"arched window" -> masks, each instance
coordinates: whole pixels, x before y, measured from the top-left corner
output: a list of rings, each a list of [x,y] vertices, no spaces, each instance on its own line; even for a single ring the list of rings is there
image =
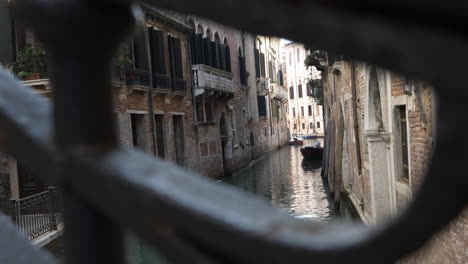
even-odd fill
[[[207,27],[205,37],[209,40],[211,41],[212,39],[212,33],[210,29],[208,28]]]
[[[199,24],[197,28],[197,33],[199,34],[203,34],[204,32],[203,28],[201,24]]]
[[[196,28],[194,20],[191,18],[189,18],[188,25],[194,32]]]
[[[223,40],[224,45],[226,45],[227,47],[228,43],[227,39],[228,38],[224,37],[224,42]]]
[[[215,32],[214,39],[215,43],[220,44],[221,44],[220,36],[219,36],[218,32]]]
[[[238,56],[243,57],[242,52],[242,51],[241,47],[238,47]]]

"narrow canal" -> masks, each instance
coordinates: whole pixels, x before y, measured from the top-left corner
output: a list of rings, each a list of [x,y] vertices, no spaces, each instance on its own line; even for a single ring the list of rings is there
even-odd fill
[[[285,146],[276,150],[244,169],[223,181],[238,187],[245,191],[256,195],[271,202],[272,205],[298,218],[318,220],[318,221],[327,222],[331,219],[331,205],[327,195],[325,187],[321,177],[321,161],[305,161],[301,155],[299,146]],[[323,145],[323,139],[310,139],[305,139],[303,145],[311,145],[317,140]]]

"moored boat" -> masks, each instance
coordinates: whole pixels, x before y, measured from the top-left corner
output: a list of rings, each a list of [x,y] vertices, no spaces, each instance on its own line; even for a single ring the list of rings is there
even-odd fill
[[[303,145],[303,139],[298,137],[294,137],[290,139],[289,144],[290,145]]]
[[[304,159],[322,159],[323,155],[323,148],[321,147],[319,142],[318,141],[311,146],[302,147],[300,150],[302,155],[303,155]]]

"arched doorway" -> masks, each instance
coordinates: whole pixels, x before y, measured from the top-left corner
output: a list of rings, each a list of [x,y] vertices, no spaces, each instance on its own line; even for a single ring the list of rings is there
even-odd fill
[[[232,139],[230,138],[229,129],[229,124],[226,119],[226,116],[224,112],[222,112],[219,122],[220,135],[221,143],[221,149],[223,166],[224,176],[228,176],[232,175],[232,159],[233,155],[232,150]]]

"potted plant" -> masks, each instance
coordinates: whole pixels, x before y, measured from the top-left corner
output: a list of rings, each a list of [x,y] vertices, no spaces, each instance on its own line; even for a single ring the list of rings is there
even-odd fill
[[[24,80],[30,80],[39,79],[43,76],[40,75],[47,69],[46,54],[44,49],[40,46],[33,47],[28,44],[18,55],[17,60],[13,63],[12,72],[20,78]]]
[[[132,61],[130,57],[130,50],[128,45],[127,44],[123,44],[119,46],[119,51],[117,55],[114,59],[114,64],[116,67],[118,71],[120,80],[121,81],[125,80],[125,69],[131,65],[132,65]]]

